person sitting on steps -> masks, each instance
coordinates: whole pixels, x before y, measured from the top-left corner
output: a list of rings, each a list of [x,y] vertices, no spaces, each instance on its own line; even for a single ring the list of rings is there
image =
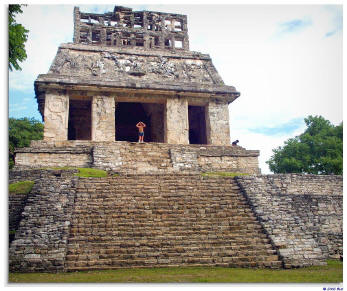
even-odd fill
[[[236,140],[232,142],[232,146],[237,146],[237,145],[239,142],[239,140]]]
[[[136,126],[138,128],[139,132],[139,138],[138,142],[141,143],[145,142],[143,141],[144,139],[144,129],[146,126],[146,124],[141,121],[137,123]]]

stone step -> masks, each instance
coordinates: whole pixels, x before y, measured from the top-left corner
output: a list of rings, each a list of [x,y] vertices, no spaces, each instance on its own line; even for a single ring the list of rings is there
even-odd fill
[[[152,257],[181,257],[179,256],[197,257],[201,256],[201,252],[202,250],[205,256],[214,257],[263,257],[263,260],[279,260],[275,250],[248,250],[247,252],[239,250],[239,251],[218,249],[211,248],[207,250],[205,249],[187,249],[189,250],[182,249],[182,252],[173,252],[169,249],[165,250],[160,249],[158,250],[147,250],[145,253],[143,249],[120,250],[114,249],[101,249],[93,251],[92,249],[88,250],[91,252],[86,253],[86,252],[77,254],[69,253],[66,257],[67,260],[72,261],[88,260],[99,259],[110,259],[114,258],[123,259],[145,258]]]
[[[272,262],[259,263],[257,262],[248,263],[246,262],[241,262],[237,264],[219,262],[210,264],[192,263],[186,263],[184,262],[175,264],[171,263],[171,264],[160,265],[160,267],[189,267],[187,266],[202,267],[210,266],[217,267],[250,268],[266,268],[277,269],[282,268],[282,261],[274,261]],[[81,263],[79,267],[67,265],[66,269],[71,272],[76,271],[100,270],[104,270],[106,269],[111,270],[116,269],[114,270],[125,268],[125,266],[114,266],[110,265],[87,267],[83,266]],[[149,268],[158,267],[157,263],[148,262],[148,264],[144,265],[134,265],[130,268]]]
[[[254,242],[240,245],[239,243],[230,241],[224,242],[221,240],[217,241],[213,241],[207,244],[200,241],[183,241],[172,243],[173,242],[153,241],[133,241],[129,240],[109,241],[106,242],[102,241],[91,241],[69,240],[68,254],[87,252],[87,250],[94,252],[98,250],[108,249],[110,251],[123,253],[126,250],[130,252],[135,252],[140,249],[143,251],[150,251],[154,249],[160,249],[166,252],[177,252],[192,251],[200,249],[207,249],[233,251],[243,251],[247,252],[251,250],[266,251],[273,250],[271,245],[265,239],[262,241]]]
[[[278,260],[271,260],[271,259],[259,262],[256,257],[223,257],[216,259],[208,257],[186,257],[184,258],[144,258],[139,258],[126,260],[110,259],[103,259],[82,261],[76,262],[70,261],[66,262],[66,267],[68,271],[77,270],[106,269],[118,268],[135,267],[165,267],[174,265],[179,266],[204,266],[208,265],[213,266],[236,267],[244,268],[255,267],[260,267],[281,268],[282,262]]]
[[[167,224],[160,226],[154,224],[152,229],[150,224],[145,226],[139,225],[135,225],[132,227],[127,228],[123,226],[116,227],[116,225],[108,226],[106,224],[101,226],[97,224],[86,224],[84,225],[80,224],[76,228],[74,223],[69,231],[73,235],[101,234],[102,235],[120,235],[125,236],[127,235],[145,237],[151,235],[160,235],[158,234],[166,235],[170,234],[172,236],[178,235],[178,236],[203,235],[209,235],[213,236],[220,235],[224,233],[230,233],[232,236],[236,234],[234,230],[241,234],[258,231],[263,234],[261,225],[251,224],[241,224],[239,225],[223,225],[212,228],[205,227],[204,225],[191,227],[187,230],[190,224],[173,227]]]
[[[134,183],[133,176],[122,176],[97,179],[91,178],[80,180],[75,198],[74,217],[71,222],[66,261],[67,270],[76,270],[105,269],[125,267],[146,267],[194,265],[213,265],[247,267],[262,267],[277,268],[282,265],[269,240],[233,178],[215,177],[204,177],[197,175],[187,175],[143,176],[139,175]]]

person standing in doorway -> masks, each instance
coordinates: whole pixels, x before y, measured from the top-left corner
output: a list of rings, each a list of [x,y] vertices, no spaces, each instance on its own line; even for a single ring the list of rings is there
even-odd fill
[[[137,123],[136,126],[138,128],[139,134],[139,138],[138,142],[143,143],[144,141],[143,142],[144,138],[144,129],[146,126],[146,124],[141,121]]]

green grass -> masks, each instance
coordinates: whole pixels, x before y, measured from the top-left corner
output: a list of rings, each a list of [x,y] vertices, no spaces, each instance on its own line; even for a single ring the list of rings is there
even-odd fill
[[[66,167],[52,167],[44,168],[42,169],[55,170],[75,170],[78,168],[72,167],[64,166]]]
[[[76,176],[83,177],[107,177],[108,175],[106,171],[97,169],[89,168],[79,168],[78,167],[79,173],[76,174]]]
[[[107,177],[108,175],[106,171],[98,169],[88,168],[79,168],[71,167],[65,166],[67,167],[50,167],[45,169],[52,170],[78,170],[78,173],[74,174],[77,176],[82,177]]]
[[[9,185],[9,192],[12,194],[28,194],[31,190],[34,184],[34,181],[23,181],[19,182],[13,183]]]
[[[177,283],[182,282],[199,283],[203,282],[216,283],[228,282],[229,283],[339,283],[343,281],[343,267],[342,262],[328,261],[328,266],[311,267],[296,269],[282,270],[260,269],[227,268],[217,267],[189,267],[155,268],[124,269],[114,270],[90,271],[51,274],[47,273],[9,273],[9,282],[28,283],[50,282],[55,283],[109,282],[136,283],[134,282],[153,283],[166,283],[173,282]]]
[[[211,176],[215,176],[232,177],[239,176],[250,175],[246,173],[230,172],[204,172],[203,174],[202,172],[202,176],[207,176],[207,177]]]

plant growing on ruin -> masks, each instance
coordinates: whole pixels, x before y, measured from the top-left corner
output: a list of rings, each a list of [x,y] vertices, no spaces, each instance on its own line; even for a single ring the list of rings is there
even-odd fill
[[[342,174],[343,170],[343,124],[335,126],[321,116],[310,116],[304,119],[307,127],[301,135],[288,139],[283,147],[279,147],[273,150],[273,155],[267,163],[272,171],[275,173],[298,173],[321,174]]]
[[[23,181],[19,182],[13,183],[9,185],[9,192],[12,194],[27,194],[31,191],[33,186],[34,186],[34,181]]]
[[[90,168],[78,168],[79,172],[79,173],[76,174],[76,176],[83,177],[97,177],[95,178],[107,177],[107,172],[103,170]]]
[[[27,40],[29,31],[25,29],[23,25],[17,23],[15,19],[15,15],[23,12],[21,8],[22,5],[14,5],[9,5],[9,19],[8,17],[9,24],[8,29],[9,27],[9,68],[12,72],[13,68],[16,70],[22,70],[18,63],[19,62],[23,62],[27,57],[25,47],[25,43]]]

